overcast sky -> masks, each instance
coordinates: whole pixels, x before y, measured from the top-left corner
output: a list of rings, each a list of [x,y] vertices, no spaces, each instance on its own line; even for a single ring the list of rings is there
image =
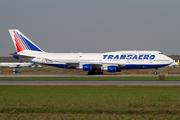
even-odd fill
[[[0,56],[9,56],[7,52],[15,52],[15,47],[9,34],[8,29],[18,29],[27,37],[43,50],[47,52],[83,52],[94,53],[127,50],[158,50],[168,55],[175,54],[180,54],[180,0],[0,0]]]

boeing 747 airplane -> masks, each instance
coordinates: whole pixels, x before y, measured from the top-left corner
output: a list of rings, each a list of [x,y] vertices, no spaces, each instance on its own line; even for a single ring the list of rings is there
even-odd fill
[[[138,50],[130,51],[120,51],[101,53],[48,53],[42,50],[29,39],[18,30],[16,29],[10,29],[9,31],[11,36],[17,52],[8,54],[13,55],[14,58],[19,59],[28,58],[30,61],[46,65],[63,68],[74,69],[78,68],[88,72],[89,75],[94,74],[103,74],[103,71],[107,70],[109,72],[119,72],[123,69],[148,69],[152,68],[155,69],[154,75],[155,74],[157,74],[157,69],[161,67],[167,66],[172,63],[173,63],[173,60],[169,57],[158,51],[136,51]]]

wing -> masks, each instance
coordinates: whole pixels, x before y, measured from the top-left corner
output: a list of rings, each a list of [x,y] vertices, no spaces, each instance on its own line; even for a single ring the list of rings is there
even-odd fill
[[[45,63],[52,64],[61,64],[68,65],[68,67],[72,67],[72,66],[76,67],[79,66],[79,61],[76,59],[52,59],[44,58]]]
[[[120,63],[116,64],[118,63],[114,63],[100,62],[82,62],[80,63],[87,64],[91,64],[95,66],[97,65],[98,66],[102,65],[103,67],[103,65],[110,66],[124,67],[125,67],[125,64],[124,63]]]
[[[114,63],[100,62],[81,62],[82,65],[87,64],[91,64],[92,66],[92,68],[102,68],[100,69],[107,68],[109,66],[123,67],[125,67],[125,64],[121,63],[116,64],[118,63]],[[82,68],[82,66],[79,67]]]
[[[75,59],[55,59],[43,58],[45,63],[50,64],[61,64],[68,65],[68,67],[73,67],[71,66],[77,67],[81,65],[88,64],[90,64],[94,67],[109,66],[126,67],[125,66],[125,64],[124,63],[120,63],[116,64],[118,63],[114,63],[100,62],[92,62],[90,61],[86,62],[78,61],[78,59],[73,58]]]

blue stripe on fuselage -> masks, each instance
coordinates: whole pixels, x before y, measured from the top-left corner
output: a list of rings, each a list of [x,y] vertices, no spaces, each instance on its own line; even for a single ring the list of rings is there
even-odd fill
[[[131,64],[127,64],[127,65],[124,66],[126,67],[118,67],[118,69],[145,69],[158,68],[163,67],[168,65],[170,64],[163,64],[149,65],[145,64],[147,65],[140,65],[136,64],[136,65]]]
[[[162,64],[152,65],[148,65],[146,64],[142,65],[134,64],[136,65],[131,64],[127,64],[127,65],[124,66],[126,67],[117,67],[117,70],[124,69],[147,69],[158,68],[163,67],[168,65],[170,64]],[[72,69],[76,69],[74,66],[68,67],[68,65],[62,64],[45,64],[43,65],[47,65],[55,67],[64,68]]]

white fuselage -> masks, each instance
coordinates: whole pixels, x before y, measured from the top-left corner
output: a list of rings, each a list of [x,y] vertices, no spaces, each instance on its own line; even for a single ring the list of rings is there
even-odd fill
[[[17,53],[26,56],[30,56],[32,57],[31,61],[47,65],[56,66],[54,67],[70,68],[69,65],[74,66],[74,68],[82,68],[84,64],[91,64],[95,66],[101,67],[102,70],[106,70],[107,66],[116,66],[120,68],[118,69],[139,69],[156,68],[163,67],[168,65],[172,63],[173,61],[172,59],[158,51],[118,51],[114,52],[98,53],[48,53],[44,52],[26,51],[25,51]]]

